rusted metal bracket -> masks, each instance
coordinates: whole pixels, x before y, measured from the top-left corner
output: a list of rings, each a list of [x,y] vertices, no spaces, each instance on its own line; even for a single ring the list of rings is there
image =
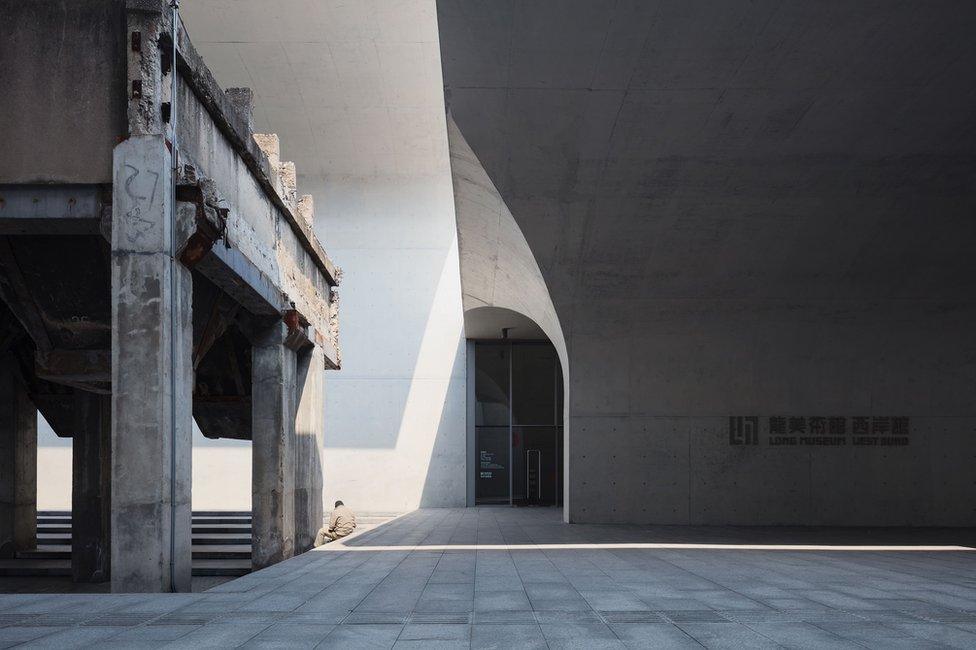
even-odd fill
[[[196,206],[194,226],[180,250],[180,262],[191,269],[209,253],[217,241],[225,237],[229,210],[225,202],[219,196],[213,182],[206,178],[198,179],[195,169],[189,165],[184,165],[181,170],[176,196],[177,201],[191,203]]]

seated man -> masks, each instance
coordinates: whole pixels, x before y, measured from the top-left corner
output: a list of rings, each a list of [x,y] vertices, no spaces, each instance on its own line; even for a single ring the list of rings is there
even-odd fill
[[[326,543],[346,536],[353,532],[356,526],[356,519],[354,513],[339,500],[335,502],[334,508],[327,526],[323,526],[318,532],[314,545],[317,547]]]

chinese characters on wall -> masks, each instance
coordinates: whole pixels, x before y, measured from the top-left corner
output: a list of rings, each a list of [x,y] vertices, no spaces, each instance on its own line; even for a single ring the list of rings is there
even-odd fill
[[[729,444],[778,447],[793,446],[908,446],[910,442],[910,418],[903,416],[774,416],[765,417],[753,416],[730,416],[729,421]]]

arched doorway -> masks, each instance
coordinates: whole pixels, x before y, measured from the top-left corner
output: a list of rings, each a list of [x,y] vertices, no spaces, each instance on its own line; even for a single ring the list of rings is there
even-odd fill
[[[539,327],[525,317],[509,310],[494,308],[479,308],[466,314],[466,333],[468,338],[469,382],[473,380],[474,390],[469,389],[469,505],[507,504],[512,505],[562,506],[564,472],[563,383],[562,370],[557,351]]]

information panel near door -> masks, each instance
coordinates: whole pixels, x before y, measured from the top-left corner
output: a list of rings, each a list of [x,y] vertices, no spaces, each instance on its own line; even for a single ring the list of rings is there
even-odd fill
[[[509,503],[510,475],[510,460],[509,433],[508,427],[489,427],[476,427],[477,474],[476,481],[476,492],[477,502],[482,504],[501,503]]]

